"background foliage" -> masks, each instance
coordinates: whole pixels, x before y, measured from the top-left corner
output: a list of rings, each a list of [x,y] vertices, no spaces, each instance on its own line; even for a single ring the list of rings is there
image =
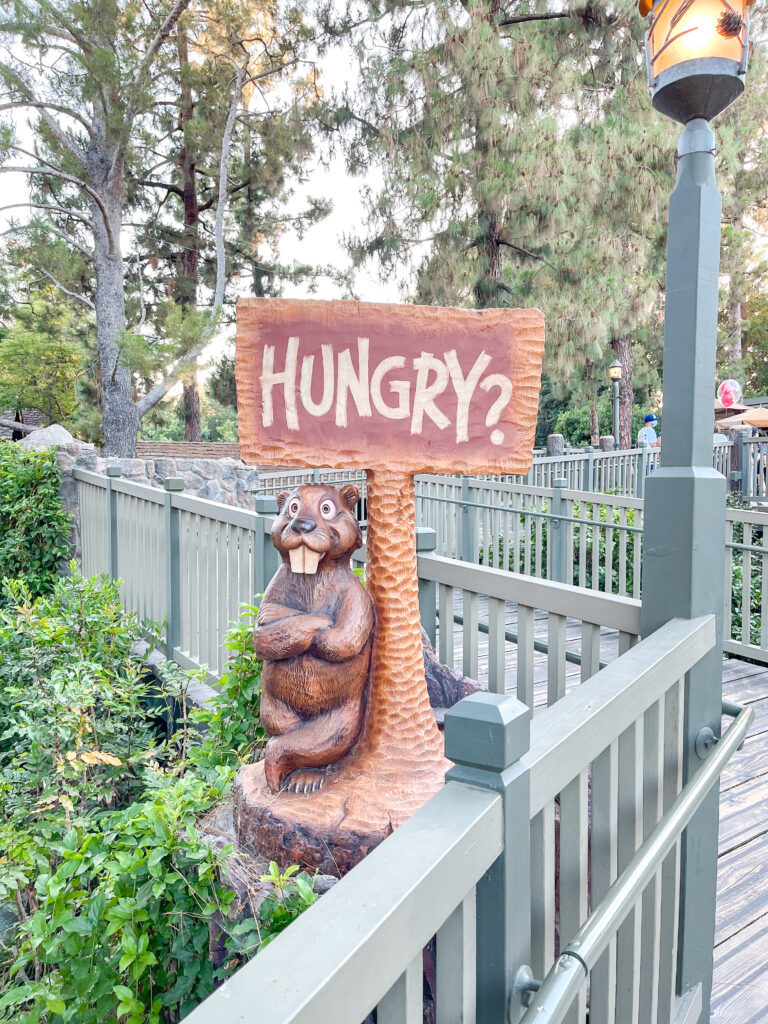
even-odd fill
[[[272,865],[266,879],[273,888],[257,918],[236,927],[225,966],[216,973],[209,957],[209,926],[225,917],[234,895],[221,883],[217,868],[227,851],[216,853],[197,826],[201,815],[226,796],[235,769],[245,757],[258,757],[264,735],[259,722],[260,666],[252,650],[253,606],[231,632],[227,642],[232,653],[218,703],[199,715],[189,712],[186,692],[193,677],[170,663],[162,687],[146,675],[132,645],[140,632],[152,639],[157,631],[121,610],[118,583],[101,576],[85,580],[73,564],[70,577],[58,580],[49,596],[35,599],[23,582],[6,581],[6,607],[0,614],[0,704],[6,712],[0,731],[0,909],[13,908],[14,923],[2,925],[0,957],[0,1021],[16,1024],[118,1024],[174,1024],[213,989],[216,979],[232,971],[315,901],[311,878],[293,868],[282,874]]]
[[[61,476],[53,450],[28,451],[13,443],[0,443],[0,579],[7,577],[23,579],[30,595],[35,596],[47,593],[52,589],[61,562],[68,557],[71,548],[69,540],[70,517],[62,509],[60,494]],[[0,592],[0,607],[9,599]]]

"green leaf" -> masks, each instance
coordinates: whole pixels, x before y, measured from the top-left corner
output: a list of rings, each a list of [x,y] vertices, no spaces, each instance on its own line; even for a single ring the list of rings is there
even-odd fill
[[[76,933],[82,935],[88,935],[92,933],[93,923],[86,918],[81,916],[72,919],[63,924],[63,931],[70,933]]]
[[[47,997],[46,1000],[46,1006],[49,1011],[56,1014],[63,1014],[66,1009],[66,1003],[60,998]]]

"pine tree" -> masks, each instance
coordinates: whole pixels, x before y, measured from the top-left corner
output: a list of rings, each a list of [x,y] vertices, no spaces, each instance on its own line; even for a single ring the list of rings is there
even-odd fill
[[[15,140],[10,143],[11,163],[5,162],[1,170],[20,170],[32,180],[32,203],[51,222],[52,233],[92,265],[94,298],[66,289],[94,308],[105,450],[110,454],[133,454],[138,418],[147,409],[133,400],[130,370],[121,357],[121,340],[125,325],[124,270],[122,239],[126,173],[133,157],[133,138],[138,124],[155,102],[153,75],[159,55],[190,0],[167,0],[150,10],[127,0],[115,3],[97,0],[85,5],[71,0],[20,0],[0,20],[0,29],[8,55],[0,63],[0,78],[7,95],[0,109],[39,112],[36,143],[32,152]]]

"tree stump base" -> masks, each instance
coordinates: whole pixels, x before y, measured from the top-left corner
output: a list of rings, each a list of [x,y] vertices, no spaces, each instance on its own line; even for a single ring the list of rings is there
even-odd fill
[[[292,864],[340,877],[358,863],[444,785],[444,776],[451,763],[441,757],[420,764],[406,763],[397,756],[362,756],[356,750],[330,770],[322,790],[307,794],[285,792],[271,793],[265,781],[263,763],[245,765],[238,772],[232,790],[235,834],[238,844],[257,855],[276,861],[282,870]]]

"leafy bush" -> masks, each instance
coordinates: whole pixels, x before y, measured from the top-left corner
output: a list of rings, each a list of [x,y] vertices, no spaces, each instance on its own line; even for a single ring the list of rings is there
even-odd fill
[[[558,415],[554,431],[563,435],[566,444],[573,445],[586,445],[590,443],[590,412],[588,404],[582,404],[577,407],[564,410]],[[611,434],[613,430],[612,407],[611,399],[607,397],[601,397],[598,402],[598,415],[601,434]],[[636,442],[638,431],[644,424],[644,416],[650,410],[646,407],[634,405],[632,416],[632,443]]]
[[[193,676],[171,666],[167,672],[168,708],[130,650],[140,625],[119,607],[118,584],[103,577],[84,579],[74,566],[70,577],[58,580],[50,597],[33,600],[29,588],[20,582],[6,585],[8,607],[0,613],[0,704],[6,712],[0,733],[0,906],[14,905],[18,919],[0,947],[0,1021],[17,1024],[103,1024],[175,1024],[212,990],[215,982],[264,945],[315,899],[310,876],[269,870],[274,892],[263,901],[260,918],[237,927],[224,968],[216,974],[208,956],[209,926],[226,912],[234,895],[219,881],[217,858],[227,855],[206,844],[195,827],[199,816],[226,796],[236,766],[256,751],[264,736],[258,718],[260,666],[251,649],[252,621],[257,609],[251,606],[227,637],[233,654],[217,708],[189,714],[186,691]],[[162,712],[178,711],[172,734],[158,724],[158,701]]]
[[[13,443],[0,443],[0,580],[7,578],[22,578],[33,597],[50,592],[56,578],[59,564],[70,554],[69,533],[71,518],[62,508],[60,496],[61,476],[53,450],[26,450]]]
[[[195,714],[196,722],[207,727],[208,739],[205,750],[212,751],[217,762],[235,766],[248,761],[257,760],[267,737],[260,722],[261,664],[255,653],[253,645],[253,632],[259,606],[243,604],[239,621],[232,624],[225,638],[225,647],[231,653],[219,681],[219,700],[215,706],[202,709]],[[199,756],[206,757],[204,750]]]

